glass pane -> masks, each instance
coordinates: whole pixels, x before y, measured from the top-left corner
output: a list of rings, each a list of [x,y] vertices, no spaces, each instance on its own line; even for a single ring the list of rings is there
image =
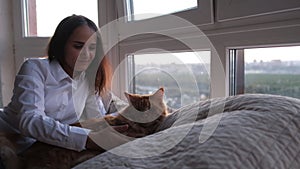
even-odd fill
[[[145,94],[152,93],[160,87],[165,87],[165,100],[168,106],[175,108],[202,100],[208,99],[210,96],[210,80],[209,76],[210,64],[210,51],[200,51],[196,54],[192,52],[170,53],[144,54],[132,55],[128,57],[129,87],[129,91],[134,93]]]
[[[262,48],[246,49],[244,50],[245,64],[245,93],[262,93],[283,95],[298,98],[300,98],[300,46],[292,46],[288,47],[278,47]]]
[[[150,18],[163,15],[195,8],[199,5],[197,5],[197,0],[146,0],[127,0],[127,7],[128,15],[132,14],[129,17],[129,21],[136,20],[138,20]]]
[[[97,0],[52,0],[48,1],[42,0],[24,0],[26,9],[25,12],[25,23],[26,27],[24,28],[25,32],[25,36],[32,36],[47,37],[52,36],[54,32],[56,27],[61,20],[67,16],[74,14],[83,15],[94,21],[98,25],[98,13]]]

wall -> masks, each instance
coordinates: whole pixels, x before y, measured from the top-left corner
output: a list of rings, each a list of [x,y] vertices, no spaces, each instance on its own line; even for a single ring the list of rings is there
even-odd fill
[[[1,20],[0,29],[0,71],[1,75],[3,104],[5,106],[10,100],[12,93],[13,84],[15,72],[14,51],[13,35],[12,10],[12,1],[10,0],[1,0],[0,3],[0,22]]]

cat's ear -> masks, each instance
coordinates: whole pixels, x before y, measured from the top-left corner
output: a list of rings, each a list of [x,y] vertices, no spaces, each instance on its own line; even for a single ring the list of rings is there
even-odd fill
[[[125,97],[126,97],[129,104],[131,104],[131,96],[132,98],[131,94],[130,94],[126,92],[124,92]]]
[[[152,96],[155,98],[161,99],[162,100],[164,96],[164,88],[162,88],[158,89],[155,93],[154,92]]]

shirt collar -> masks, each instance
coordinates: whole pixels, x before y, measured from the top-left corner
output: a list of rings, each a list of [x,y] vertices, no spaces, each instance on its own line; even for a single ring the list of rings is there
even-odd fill
[[[64,70],[57,60],[52,60],[50,63],[51,70],[50,70],[54,77],[56,77],[56,79],[60,81],[61,80],[66,79],[64,78],[68,78],[72,79],[71,78]]]

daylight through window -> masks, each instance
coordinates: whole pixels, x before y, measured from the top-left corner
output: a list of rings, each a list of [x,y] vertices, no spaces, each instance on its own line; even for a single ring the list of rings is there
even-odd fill
[[[25,36],[30,36],[47,37],[52,36],[54,32],[56,27],[61,20],[67,16],[74,14],[80,15],[84,15],[92,20],[98,25],[98,9],[97,0],[53,0],[49,1],[41,0],[23,0],[24,12],[24,32]]]
[[[190,9],[195,8],[199,5],[197,5],[197,0],[183,0],[185,1],[179,0],[150,0],[152,1],[146,0],[127,0],[126,5],[127,3],[127,9],[129,17],[129,21],[146,19],[155,17],[167,14],[169,14],[186,10]]]
[[[177,108],[191,103],[210,98],[210,51],[199,51],[196,56],[193,52],[166,53],[146,54],[137,54],[128,56],[128,65],[129,81],[128,83],[129,91],[136,93],[146,94],[151,93],[161,87],[165,87],[165,100],[169,107]]]
[[[231,52],[231,55],[235,54],[237,58],[244,58],[240,61],[234,65],[243,65],[243,70],[237,68],[237,66],[232,66],[237,72],[234,76],[232,72],[230,77],[236,77],[231,79],[231,83],[235,78],[235,86],[240,89],[236,89],[236,92],[243,87],[243,93],[255,93],[274,94],[300,98],[300,46],[288,46],[284,47],[277,47],[259,48],[243,49],[233,50],[237,52],[242,50],[244,52],[234,53]],[[231,85],[232,89],[234,87]]]

